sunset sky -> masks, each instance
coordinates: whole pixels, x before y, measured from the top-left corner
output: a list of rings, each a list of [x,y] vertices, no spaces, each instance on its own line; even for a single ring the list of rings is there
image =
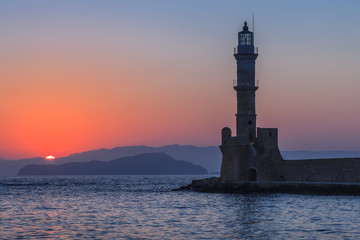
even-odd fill
[[[279,144],[281,150],[360,150],[360,1],[340,0],[271,1],[207,0],[155,0],[130,0],[126,1],[114,0],[57,0],[0,0],[0,158],[13,159],[52,155],[57,157],[93,149],[132,145],[158,146],[172,144],[190,144],[198,146],[220,145],[220,130],[227,125],[235,132],[236,95],[232,85],[237,73],[233,51],[237,41],[237,34],[246,19],[251,24],[252,14],[255,13],[255,42],[259,49],[259,55],[256,66],[256,77],[260,83],[256,101],[259,127],[279,127]]]

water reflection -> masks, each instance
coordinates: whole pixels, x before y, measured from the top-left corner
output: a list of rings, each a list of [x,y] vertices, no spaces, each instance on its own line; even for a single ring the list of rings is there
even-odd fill
[[[360,220],[357,213],[360,209],[360,202],[357,197],[345,196],[325,196],[274,194],[213,194],[186,192],[171,192],[170,189],[190,182],[194,176],[97,176],[95,177],[72,177],[0,179],[0,238],[7,239],[22,238],[26,239],[51,238],[94,238],[98,237],[110,239],[123,238],[172,239],[275,239],[310,238],[314,239],[343,238],[356,239],[360,234]]]

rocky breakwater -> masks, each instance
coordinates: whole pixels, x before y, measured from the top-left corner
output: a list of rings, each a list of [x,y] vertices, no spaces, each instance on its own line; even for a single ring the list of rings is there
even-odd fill
[[[264,189],[259,188],[257,184],[251,184],[251,182],[233,183],[225,183],[221,181],[219,177],[212,177],[210,178],[203,179],[197,180],[193,180],[191,184],[184,186],[179,187],[181,188],[176,189],[172,189],[172,191],[176,191],[191,190],[198,192],[219,193],[239,193],[260,192],[264,190]]]
[[[218,176],[199,180],[193,180],[191,184],[183,186],[178,189],[173,189],[173,191],[192,190],[197,192],[220,193],[255,193],[253,192],[262,193],[295,193],[335,195],[342,195],[346,194],[355,195],[360,195],[360,183],[332,183],[310,182],[295,182],[273,181],[244,181],[236,183],[224,183]]]

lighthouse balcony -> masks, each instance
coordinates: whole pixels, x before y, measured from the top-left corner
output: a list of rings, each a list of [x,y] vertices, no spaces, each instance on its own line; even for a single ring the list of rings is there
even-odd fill
[[[256,91],[259,87],[259,79],[256,79],[255,84],[256,85],[237,85],[237,80],[234,79],[233,82],[233,88],[237,91]]]
[[[244,55],[251,54],[249,55],[255,54],[253,55],[258,55],[258,47],[254,47],[253,45],[240,45],[242,46],[234,47],[234,55]]]
[[[234,89],[237,91],[256,91],[258,88],[258,86],[250,85],[236,85],[238,86],[234,86]]]

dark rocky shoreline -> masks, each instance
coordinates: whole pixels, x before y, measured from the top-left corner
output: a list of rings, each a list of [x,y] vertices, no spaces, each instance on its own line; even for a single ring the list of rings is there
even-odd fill
[[[218,177],[213,177],[199,180],[193,180],[192,183],[186,186],[182,186],[178,189],[174,189],[171,191],[179,191],[190,190],[198,192],[217,193],[289,193],[312,194],[337,195],[360,195],[360,183],[332,183],[310,182],[295,182],[273,181],[246,181],[235,183],[225,183]]]

